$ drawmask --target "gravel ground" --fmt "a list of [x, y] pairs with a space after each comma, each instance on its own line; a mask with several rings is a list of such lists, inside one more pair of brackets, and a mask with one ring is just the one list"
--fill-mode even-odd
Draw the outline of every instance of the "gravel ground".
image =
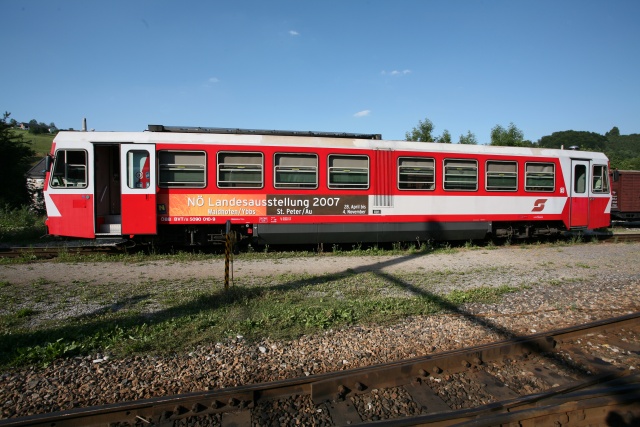
[[[543, 245], [539, 246], [465, 249], [446, 254], [411, 256], [345, 257], [325, 256], [271, 261], [235, 260], [234, 275], [259, 277], [306, 273], [314, 275], [341, 272], [372, 272], [389, 275], [416, 272], [433, 275], [452, 271], [461, 275], [462, 280], [440, 282], [438, 292], [482, 286], [527, 285], [526, 289], [509, 295], [499, 304], [469, 304], [456, 312], [434, 316], [406, 319], [392, 326], [355, 326], [342, 330], [332, 330], [286, 342], [266, 339], [260, 342], [248, 342], [242, 338], [196, 347], [191, 352], [170, 357], [139, 356], [124, 360], [109, 359], [101, 355], [57, 361], [45, 368], [32, 367], [0, 373], [0, 418], [5, 418], [164, 395], [219, 388], [347, 369], [465, 347], [586, 322], [640, 310], [640, 244], [618, 244], [603, 243], [565, 246]], [[100, 263], [79, 263], [67, 264], [51, 262], [0, 266], [0, 280], [24, 287], [43, 279], [60, 286], [70, 286], [79, 281], [103, 284], [141, 280], [182, 280], [186, 278], [223, 278], [223, 260], [175, 263], [156, 261], [139, 264]], [[62, 318], [95, 311], [96, 306], [85, 300], [71, 310], [47, 315]]]

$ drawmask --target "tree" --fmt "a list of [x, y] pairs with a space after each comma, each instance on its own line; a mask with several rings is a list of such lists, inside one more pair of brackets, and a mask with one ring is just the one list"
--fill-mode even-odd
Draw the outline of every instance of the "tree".
[[542, 137], [538, 142], [538, 146], [542, 148], [554, 148], [559, 149], [563, 147], [566, 149], [573, 146], [577, 146], [580, 150], [595, 151], [604, 151], [607, 145], [607, 137], [593, 132], [568, 130], [566, 131], [555, 132], [550, 135]]
[[31, 147], [29, 141], [24, 140], [23, 135], [13, 131], [8, 120], [11, 113], [5, 112], [0, 123], [0, 170], [2, 171], [3, 179], [2, 186], [0, 186], [0, 206], [8, 205], [14, 209], [28, 202], [28, 192], [27, 192], [25, 175], [31, 166], [31, 161], [35, 153]]
[[437, 138], [437, 142], [442, 143], [451, 143], [451, 136], [450, 132], [446, 129], [445, 129], [440, 137]]
[[524, 146], [524, 136], [523, 132], [516, 127], [513, 123], [510, 123], [508, 128], [506, 129], [499, 125], [496, 125], [491, 131], [491, 146]]
[[609, 132], [605, 133], [606, 138], [607, 137], [612, 136], [620, 136], [620, 132], [617, 126], [614, 126]]
[[406, 132], [405, 135], [407, 141], [430, 142], [434, 141], [432, 134], [434, 127], [433, 123], [427, 118], [424, 119], [426, 120], [418, 122], [418, 126], [413, 128], [411, 132]]
[[49, 133], [49, 126], [42, 122], [38, 122], [34, 119], [32, 119], [29, 123], [29, 133], [36, 135], [38, 134]]
[[460, 135], [459, 142], [459, 144], [463, 144], [476, 145], [478, 144], [477, 140], [474, 134], [469, 130], [466, 135]]

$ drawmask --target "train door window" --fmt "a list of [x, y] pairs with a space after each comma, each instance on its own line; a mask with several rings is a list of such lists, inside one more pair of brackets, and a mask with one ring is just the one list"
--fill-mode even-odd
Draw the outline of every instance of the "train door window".
[[150, 169], [149, 152], [146, 150], [129, 150], [127, 153], [127, 186], [130, 188], [136, 188], [140, 189], [149, 188], [151, 184], [150, 181]]
[[435, 163], [434, 159], [428, 158], [404, 157], [398, 157], [398, 188], [402, 190], [434, 190], [435, 186]]
[[206, 186], [206, 153], [201, 151], [177, 151], [163, 150], [159, 152], [159, 186], [165, 188], [187, 187], [194, 188], [202, 188]]
[[263, 153], [239, 152], [220, 152], [217, 157], [218, 173], [218, 187], [223, 188], [263, 188]]
[[314, 189], [318, 187], [318, 157], [314, 154], [286, 153], [276, 153], [274, 157], [274, 188], [310, 188]]
[[329, 181], [328, 186], [331, 189], [367, 189], [369, 186], [369, 159], [367, 156], [355, 155], [329, 155], [328, 160], [328, 177]]
[[576, 164], [574, 168], [574, 194], [582, 194], [586, 192], [587, 185], [586, 181], [587, 169], [585, 165], [580, 164]]
[[527, 163], [525, 166], [525, 191], [554, 191], [555, 187], [555, 167], [553, 163]]
[[592, 193], [609, 193], [609, 178], [608, 169], [606, 165], [593, 165], [592, 184]]
[[517, 191], [517, 162], [505, 161], [487, 161], [486, 166], [486, 191]]
[[84, 150], [57, 150], [50, 182], [51, 187], [66, 188], [87, 188], [87, 152]]
[[451, 190], [474, 191], [478, 189], [478, 168], [476, 160], [446, 159], [444, 161], [444, 190]]

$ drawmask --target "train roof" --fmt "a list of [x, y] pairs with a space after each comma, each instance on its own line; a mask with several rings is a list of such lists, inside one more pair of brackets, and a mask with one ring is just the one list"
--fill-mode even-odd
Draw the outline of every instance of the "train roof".
[[149, 130], [134, 132], [100, 131], [60, 131], [54, 141], [59, 144], [90, 143], [131, 143], [164, 144], [243, 145], [249, 147], [267, 146], [319, 148], [326, 147], [353, 149], [379, 149], [472, 154], [481, 154], [579, 158], [608, 159], [603, 153], [573, 150], [527, 147], [517, 147], [421, 142], [398, 140], [382, 140], [380, 134], [364, 134], [336, 132], [290, 131], [247, 129], [189, 127], [149, 125]]
[[358, 139], [363, 139], [382, 140], [381, 134], [365, 134], [357, 133], [335, 132], [307, 131], [277, 130], [251, 129], [229, 128], [207, 127], [193, 127], [175, 126], [153, 125], [148, 125], [148, 130], [154, 132], [196, 133], [219, 134], [256, 135], [294, 136], [341, 138]]

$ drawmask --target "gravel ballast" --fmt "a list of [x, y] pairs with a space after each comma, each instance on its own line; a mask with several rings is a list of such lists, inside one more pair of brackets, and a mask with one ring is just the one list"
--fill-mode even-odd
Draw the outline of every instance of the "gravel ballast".
[[[381, 363], [501, 340], [517, 335], [525, 335], [638, 311], [640, 307], [640, 244], [618, 244], [601, 243], [564, 246], [540, 245], [461, 249], [439, 254], [395, 256], [322, 256], [277, 260], [235, 260], [233, 270], [235, 278], [251, 276], [258, 283], [261, 277], [295, 274], [320, 275], [347, 272], [354, 274], [368, 272], [396, 276], [412, 272], [427, 275], [442, 275], [444, 280], [435, 286], [438, 293], [488, 286], [520, 286], [522, 290], [504, 296], [501, 302], [492, 304], [471, 303], [445, 314], [405, 319], [391, 326], [361, 325], [304, 336], [291, 341], [279, 341], [266, 338], [258, 342], [250, 342], [239, 336], [220, 342], [201, 345], [187, 352], [167, 357], [149, 355], [117, 360], [102, 354], [59, 360], [46, 367], [36, 366], [7, 371], [0, 374], [0, 418], [5, 418], [195, 391], [206, 390], [315, 374]], [[66, 288], [80, 282], [95, 286], [146, 280], [162, 280], [171, 286], [172, 281], [208, 278], [219, 280], [224, 274], [224, 260], [184, 262], [152, 261], [138, 264], [116, 263], [64, 263], [50, 262], [0, 266], [0, 280], [27, 292], [34, 282], [42, 281]], [[42, 301], [43, 307], [51, 307], [34, 317], [33, 322], [85, 315], [104, 308], [92, 301], [83, 299], [56, 313], [54, 301]], [[450, 280], [444, 272], [456, 272], [456, 281]]]

